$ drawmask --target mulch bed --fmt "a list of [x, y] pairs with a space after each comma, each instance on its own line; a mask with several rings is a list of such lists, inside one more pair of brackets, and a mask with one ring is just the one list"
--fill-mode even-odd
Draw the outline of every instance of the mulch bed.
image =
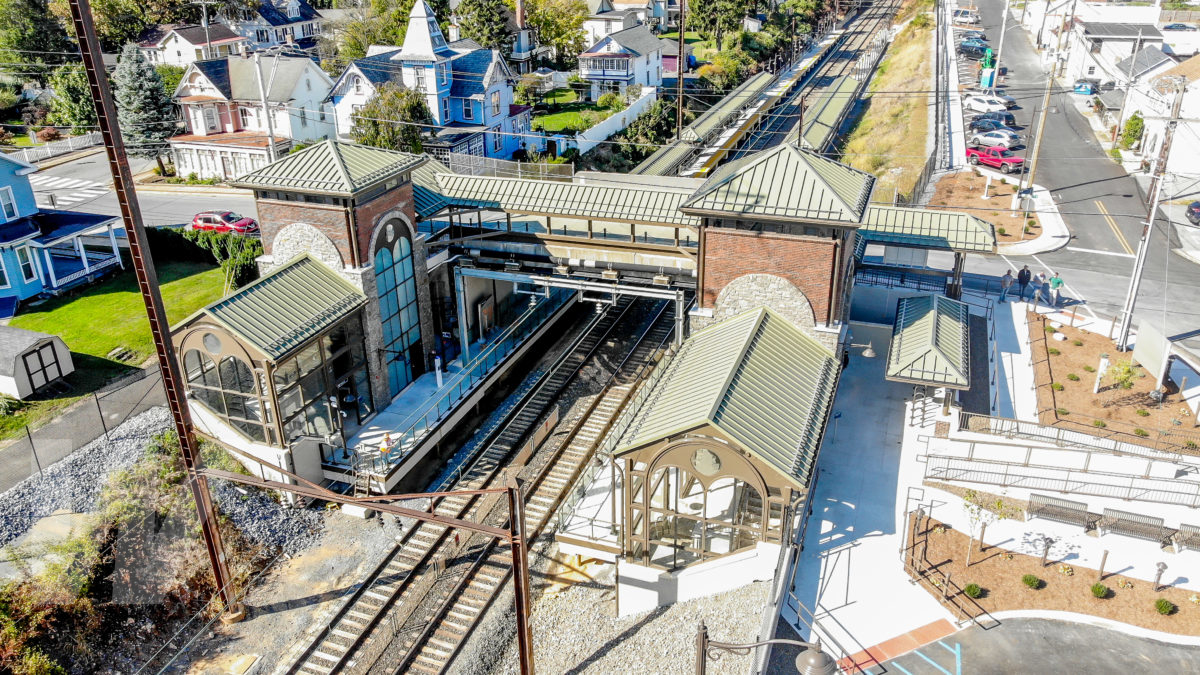
[[[1200, 604], [1190, 600], [1198, 594], [1181, 588], [1166, 588], [1155, 592], [1152, 582], [1108, 573], [1102, 581], [1110, 590], [1104, 599], [1094, 597], [1090, 587], [1098, 581], [1098, 570], [1072, 566], [1069, 576], [1060, 571], [1061, 563], [1050, 558], [1043, 568], [1040, 558], [1012, 552], [993, 546], [981, 552], [977, 542], [969, 570], [963, 563], [969, 539], [966, 534], [950, 529], [939, 533], [935, 528], [942, 523], [927, 518], [929, 530], [925, 555], [931, 578], [941, 580], [944, 574], [950, 574], [949, 598], [952, 602], [973, 609], [972, 614], [1008, 610], [1057, 610], [1091, 615], [1162, 632], [1183, 635], [1200, 635]], [[973, 582], [984, 589], [984, 596], [974, 601], [961, 594], [961, 588]], [[1154, 606], [1157, 598], [1166, 598], [1178, 608], [1170, 615], [1160, 615]], [[1033, 574], [1043, 581], [1041, 589], [1029, 589], [1022, 581], [1024, 574]], [[939, 599], [942, 591], [930, 583], [921, 583], [927, 591]], [[1118, 569], [1123, 564], [1114, 556], [1107, 565]], [[1174, 578], [1173, 570], [1168, 570], [1168, 578]], [[910, 516], [909, 526], [912, 533], [913, 520]], [[1131, 588], [1122, 588], [1122, 583], [1130, 584]], [[921, 550], [919, 542], [916, 549], [918, 556]]]
[[[1029, 312], [1027, 316], [1033, 352], [1037, 401], [1041, 423], [1133, 443], [1191, 454], [1200, 454], [1200, 431], [1193, 428], [1195, 416], [1184, 402], [1177, 385], [1168, 378], [1164, 384], [1162, 403], [1157, 403], [1149, 395], [1155, 388], [1154, 376], [1139, 367], [1140, 375], [1131, 389], [1121, 389], [1110, 381], [1103, 380], [1098, 394], [1092, 393], [1101, 354], [1108, 354], [1111, 364], [1131, 359], [1132, 352], [1118, 353], [1115, 343], [1107, 337], [1064, 324], [1056, 330], [1065, 336], [1066, 340], [1056, 340], [1045, 330], [1050, 324], [1043, 315]], [[1060, 391], [1053, 389], [1054, 382], [1063, 385]]]
[[987, 178], [973, 170], [965, 170], [944, 177], [937, 182], [930, 206], [956, 208], [966, 208], [970, 214], [992, 223], [996, 228], [996, 235], [998, 243], [1010, 243], [1037, 238], [1041, 233], [1040, 224], [1036, 214], [1031, 212], [1028, 218], [1034, 222], [1028, 225], [1030, 231], [1022, 236], [1022, 218], [1011, 216], [1010, 208], [1018, 179], [1015, 175], [1005, 178], [1005, 185], [993, 180], [989, 192], [990, 197], [986, 200], [981, 199]]

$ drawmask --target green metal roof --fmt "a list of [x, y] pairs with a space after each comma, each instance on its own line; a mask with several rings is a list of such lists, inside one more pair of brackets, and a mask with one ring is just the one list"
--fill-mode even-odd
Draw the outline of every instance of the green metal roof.
[[199, 316], [206, 316], [277, 361], [364, 303], [365, 299], [361, 292], [325, 265], [306, 255], [297, 258], [271, 273], [236, 291], [231, 295], [202, 309], [184, 324]]
[[981, 219], [963, 212], [922, 208], [872, 205], [868, 209], [857, 234], [870, 242], [961, 252], [994, 252], [996, 247], [995, 231], [993, 225]]
[[699, 116], [683, 130], [681, 136], [683, 140], [693, 142], [703, 142], [708, 140], [710, 134], [719, 131], [728, 125], [729, 119], [761, 94], [774, 80], [775, 76], [770, 72], [762, 71], [744, 82]]
[[789, 134], [788, 142], [796, 142], [802, 140], [802, 147], [822, 153], [834, 137], [846, 111], [852, 107], [856, 99], [854, 93], [859, 84], [858, 80], [848, 76], [844, 76], [828, 87], [811, 102], [807, 106], [805, 113], [805, 120], [803, 131], [798, 126]]
[[340, 141], [327, 140], [292, 154], [287, 155], [268, 165], [247, 174], [232, 182], [235, 187], [254, 189], [282, 190], [342, 196], [348, 196], [393, 176], [417, 168], [426, 160], [423, 156]]
[[645, 175], [671, 176], [678, 175], [678, 168], [697, 152], [698, 148], [689, 143], [676, 140], [658, 150], [631, 171], [630, 174]]
[[466, 176], [439, 172], [437, 179], [441, 194], [452, 204], [465, 207], [502, 209], [506, 211], [633, 223], [691, 227], [699, 227], [700, 218], [679, 212], [679, 206], [690, 194], [690, 190], [664, 187], [640, 187], [529, 179]]
[[970, 388], [969, 335], [969, 307], [965, 304], [937, 294], [904, 298], [899, 300], [888, 357], [885, 378], [890, 380], [923, 384], [935, 384], [957, 389]]
[[790, 322], [766, 308], [758, 308], [729, 319], [691, 336], [672, 360], [623, 437], [617, 451], [620, 455], [667, 437], [710, 424], [767, 463], [794, 479], [801, 488], [808, 484], [834, 391], [838, 364], [832, 352]]
[[420, 218], [425, 219], [434, 215], [448, 206], [448, 202], [439, 191], [437, 180], [437, 173], [452, 173], [448, 167], [436, 159], [430, 158], [425, 163], [413, 170], [411, 176], [416, 212]]
[[787, 143], [722, 165], [682, 207], [684, 211], [791, 220], [822, 221], [855, 225], [862, 221], [876, 179], [871, 175]]

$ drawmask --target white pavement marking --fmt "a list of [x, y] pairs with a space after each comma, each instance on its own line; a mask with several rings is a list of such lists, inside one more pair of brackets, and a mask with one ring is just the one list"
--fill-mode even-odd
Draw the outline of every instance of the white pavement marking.
[[1100, 250], [1068, 246], [1064, 248], [1069, 251], [1088, 253], [1126, 258], [1135, 258], [1135, 255], [1126, 253]]
[[[1099, 317], [1092, 311], [1086, 302], [1086, 300], [1081, 294], [1077, 292], [1064, 280], [1063, 285], [1067, 290], [1071, 296], [1079, 300], [1086, 313], [1090, 315], [1093, 320], [1099, 321]], [[1043, 261], [1036, 255], [1031, 256], [1049, 272], [1054, 273], [1054, 270]]]

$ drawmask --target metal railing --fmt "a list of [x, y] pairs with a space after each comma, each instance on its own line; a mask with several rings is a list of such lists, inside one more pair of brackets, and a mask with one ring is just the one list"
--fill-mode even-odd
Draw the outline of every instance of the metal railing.
[[1131, 455], [1153, 460], [1187, 464], [1200, 464], [1200, 457], [1194, 458], [1192, 462], [1188, 462], [1189, 457], [1172, 450], [1163, 450], [1145, 445], [1127, 442], [1114, 437], [1102, 437], [1080, 431], [1008, 418], [990, 416], [960, 411], [958, 426], [959, 430], [1003, 436], [1008, 439], [1018, 438], [1049, 443], [1061, 448], [1074, 448], [1120, 455]]
[[1192, 483], [1176, 480], [1148, 478], [1108, 472], [1088, 471], [1001, 461], [928, 455], [924, 475], [925, 480], [956, 481], [1035, 490], [1048, 490], [1062, 493], [1113, 498], [1126, 500], [1200, 507], [1200, 483]]
[[91, 132], [82, 135], [51, 142], [10, 154], [9, 156], [31, 164], [40, 161], [79, 150], [85, 148], [99, 145], [102, 141], [100, 132]]
[[922, 274], [915, 270], [911, 272], [877, 269], [859, 269], [855, 274], [855, 283], [887, 288], [901, 288], [941, 293], [946, 291], [948, 273], [944, 275]]
[[573, 163], [553, 164], [538, 162], [520, 162], [459, 153], [446, 153], [445, 160], [451, 170], [455, 173], [474, 176], [518, 178], [565, 181], [569, 182], [573, 179], [574, 167]]
[[525, 338], [541, 327], [546, 319], [564, 305], [576, 292], [568, 289], [551, 289], [549, 297], [540, 301], [524, 313], [489, 346], [454, 375], [456, 382], [441, 395], [425, 404], [419, 418], [394, 437], [385, 454], [377, 447], [363, 442], [353, 450], [364, 459], [364, 468], [375, 473], [381, 473], [400, 463], [426, 434], [454, 409], [457, 402], [468, 395], [504, 359], [523, 344]]
[[55, 290], [61, 289], [68, 284], [83, 278], [88, 277], [112, 266], [117, 265], [120, 261], [120, 256], [111, 254], [105, 255], [101, 255], [91, 252], [87, 252], [88, 262], [88, 267], [68, 275], [61, 278], [56, 278], [51, 288]]

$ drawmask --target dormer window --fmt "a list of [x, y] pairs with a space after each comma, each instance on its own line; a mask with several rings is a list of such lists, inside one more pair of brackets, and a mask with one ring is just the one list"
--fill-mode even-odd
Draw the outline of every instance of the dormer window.
[[300, 17], [300, 7], [299, 2], [293, 0], [287, 4], [287, 14], [288, 18], [292, 19], [296, 19]]

